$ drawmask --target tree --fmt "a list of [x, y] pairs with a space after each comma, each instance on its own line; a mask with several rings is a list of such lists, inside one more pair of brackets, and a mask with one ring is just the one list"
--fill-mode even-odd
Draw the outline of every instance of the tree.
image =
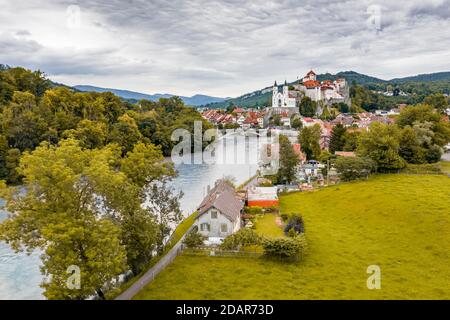
[[315, 101], [314, 101], [310, 98], [306, 96], [301, 99], [299, 106], [299, 110], [300, 114], [306, 117], [311, 117], [315, 116], [317, 109], [317, 105]]
[[417, 137], [416, 131], [410, 126], [405, 126], [402, 131], [400, 138], [400, 143], [399, 154], [406, 162], [414, 164], [420, 164], [426, 162], [425, 155], [425, 150], [420, 144]]
[[177, 195], [174, 191], [174, 189], [168, 186], [166, 181], [160, 181], [152, 183], [145, 188], [146, 201], [145, 204], [148, 211], [154, 216], [157, 223], [158, 229], [156, 240], [157, 248], [159, 254], [162, 254], [165, 246], [165, 241], [170, 234], [172, 230], [171, 226], [176, 225], [183, 220], [183, 216], [180, 207], [179, 201], [182, 197], [184, 193], [180, 192]]
[[357, 179], [362, 178], [367, 178], [369, 174], [376, 171], [376, 165], [374, 161], [369, 158], [355, 157], [338, 157], [335, 161], [334, 165], [340, 177], [344, 181], [348, 181]]
[[438, 110], [439, 112], [444, 113], [446, 108], [450, 107], [449, 106], [447, 98], [444, 95], [440, 94], [434, 94], [430, 95], [425, 98], [423, 103], [432, 107]]
[[105, 145], [107, 137], [107, 127], [105, 123], [101, 122], [97, 122], [85, 119], [79, 122], [75, 130], [68, 130], [63, 134], [67, 137], [71, 136], [80, 141], [81, 147], [92, 149], [102, 147]]
[[346, 129], [342, 124], [338, 124], [332, 129], [329, 147], [329, 151], [334, 154], [336, 150], [337, 151], [342, 151], [344, 147], [345, 143], [345, 137]]
[[118, 118], [118, 122], [113, 125], [112, 130], [110, 134], [109, 141], [116, 143], [122, 147], [122, 152], [125, 153], [132, 150], [134, 145], [139, 141], [142, 137], [141, 133], [140, 133], [135, 120], [126, 114], [124, 114]]
[[7, 171], [7, 182], [13, 184], [17, 184], [20, 180], [20, 175], [17, 170], [19, 163], [21, 155], [20, 150], [16, 148], [12, 148], [14, 149], [9, 149], [6, 154], [5, 165], [5, 167]]
[[297, 118], [292, 119], [291, 123], [291, 127], [294, 129], [300, 130], [301, 129], [303, 125], [301, 119], [299, 117], [295, 117]]
[[357, 149], [360, 133], [357, 131], [351, 131], [347, 130], [343, 136], [344, 142], [343, 150], [346, 151], [354, 151]]
[[319, 125], [315, 124], [314, 126], [306, 127], [302, 128], [299, 135], [299, 142], [301, 146], [303, 152], [305, 153], [308, 160], [314, 159], [318, 159], [320, 155], [321, 151], [320, 145], [321, 129]]
[[281, 135], [280, 134], [279, 141], [280, 148], [279, 159], [278, 181], [283, 182], [291, 183], [295, 178], [296, 168], [300, 161], [299, 157], [296, 153], [287, 136]]
[[[114, 210], [113, 201], [117, 196], [115, 187], [126, 183], [125, 175], [111, 167], [109, 163], [117, 152], [110, 148], [92, 151], [81, 149], [75, 140], [62, 141], [60, 146], [56, 147], [44, 142], [32, 153], [25, 153], [21, 160], [18, 172], [23, 175], [27, 193], [22, 195], [21, 190], [3, 191], [11, 217], [0, 224], [0, 239], [5, 241], [17, 250], [25, 248], [29, 251], [36, 248], [43, 250], [42, 259], [43, 265], [41, 270], [46, 277], [42, 285], [45, 290], [44, 295], [51, 299], [84, 299], [96, 293], [103, 298], [102, 288], [106, 285], [111, 285], [116, 277], [126, 269], [125, 248], [121, 245], [120, 230], [106, 213]], [[81, 287], [78, 291], [63, 284], [70, 280], [66, 269], [75, 265], [81, 270]]]
[[394, 124], [390, 125], [377, 122], [373, 122], [368, 131], [361, 134], [360, 138], [360, 142], [357, 149], [357, 153], [361, 156], [371, 158], [377, 165], [378, 169], [385, 170], [391, 170], [400, 169], [405, 166], [405, 161], [400, 157], [399, 152], [400, 146], [399, 142], [400, 138], [400, 129]]

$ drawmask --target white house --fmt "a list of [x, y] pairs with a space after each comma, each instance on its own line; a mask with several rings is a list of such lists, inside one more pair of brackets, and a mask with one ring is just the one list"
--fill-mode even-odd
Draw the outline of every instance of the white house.
[[199, 233], [208, 238], [208, 243], [220, 243], [223, 239], [239, 230], [241, 226], [241, 214], [244, 204], [236, 195], [234, 188], [224, 180], [217, 180], [213, 189], [210, 190], [198, 208], [198, 215], [194, 224], [198, 229]]

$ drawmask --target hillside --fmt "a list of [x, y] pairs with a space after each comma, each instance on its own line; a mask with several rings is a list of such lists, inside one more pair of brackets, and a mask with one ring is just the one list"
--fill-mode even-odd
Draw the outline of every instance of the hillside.
[[[288, 194], [280, 198], [282, 213], [300, 212], [304, 218], [309, 250], [303, 262], [283, 263], [260, 258], [194, 256], [185, 254], [179, 257], [148, 286], [134, 298], [139, 299], [361, 299], [450, 299], [450, 255], [447, 249], [450, 245], [450, 213], [447, 209], [450, 203], [446, 186], [450, 187], [450, 180], [447, 176], [405, 175], [381, 175], [366, 181], [343, 184], [327, 188], [317, 192]], [[381, 269], [381, 290], [367, 290], [366, 283], [368, 277], [367, 270], [369, 265], [378, 265]]]
[[[415, 92], [419, 94], [424, 94], [423, 91], [427, 91], [443, 93], [447, 93], [450, 89], [450, 72], [443, 72], [428, 74], [424, 74], [415, 76], [386, 80], [359, 73], [354, 71], [344, 71], [333, 74], [328, 73], [316, 75], [319, 82], [327, 79], [334, 80], [338, 78], [345, 78], [351, 84], [356, 84], [361, 85], [372, 90], [385, 90], [387, 85], [393, 85], [398, 84], [401, 89], [408, 92]], [[210, 103], [203, 106], [213, 108], [225, 108], [231, 104], [243, 107], [253, 107], [266, 106], [270, 104], [272, 86], [266, 88], [242, 95], [240, 97], [228, 99], [218, 103]], [[421, 85], [427, 82], [426, 86]], [[292, 84], [297, 81], [288, 83]]]
[[389, 82], [397, 83], [416, 82], [424, 82], [445, 81], [450, 81], [450, 72], [437, 72], [439, 73], [424, 74], [408, 77], [391, 79]]
[[[155, 94], [151, 95], [127, 90], [122, 90], [118, 89], [97, 87], [88, 85], [77, 85], [72, 87], [79, 91], [90, 92], [111, 92], [120, 97], [129, 100], [136, 101], [144, 99], [153, 101], [157, 101], [161, 98], [169, 98], [175, 95], [170, 94]], [[225, 98], [214, 97], [205, 95], [198, 94], [191, 97], [180, 96], [180, 97], [186, 105], [197, 106], [217, 102], [221, 102], [225, 100]]]

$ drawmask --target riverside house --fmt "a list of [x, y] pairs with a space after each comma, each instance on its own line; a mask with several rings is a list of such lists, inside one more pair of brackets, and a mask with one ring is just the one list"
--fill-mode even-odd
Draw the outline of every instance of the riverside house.
[[226, 237], [238, 231], [241, 227], [241, 214], [244, 204], [237, 195], [234, 188], [224, 180], [217, 180], [214, 186], [208, 193], [198, 208], [198, 215], [195, 221], [194, 225], [197, 226], [199, 233], [208, 238], [206, 243], [214, 244], [218, 244]]

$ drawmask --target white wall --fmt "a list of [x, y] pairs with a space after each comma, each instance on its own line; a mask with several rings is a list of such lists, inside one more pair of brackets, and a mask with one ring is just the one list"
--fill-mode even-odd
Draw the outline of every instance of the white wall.
[[[217, 237], [224, 238], [240, 229], [240, 215], [237, 220], [233, 223], [224, 215], [217, 209], [212, 208], [206, 212], [202, 215], [196, 219], [196, 225], [198, 228], [199, 233], [206, 237]], [[210, 226], [210, 231], [201, 231], [201, 223], [208, 223]], [[217, 211], [217, 219], [211, 219], [211, 211]], [[227, 224], [227, 232], [221, 232], [221, 224]]]

